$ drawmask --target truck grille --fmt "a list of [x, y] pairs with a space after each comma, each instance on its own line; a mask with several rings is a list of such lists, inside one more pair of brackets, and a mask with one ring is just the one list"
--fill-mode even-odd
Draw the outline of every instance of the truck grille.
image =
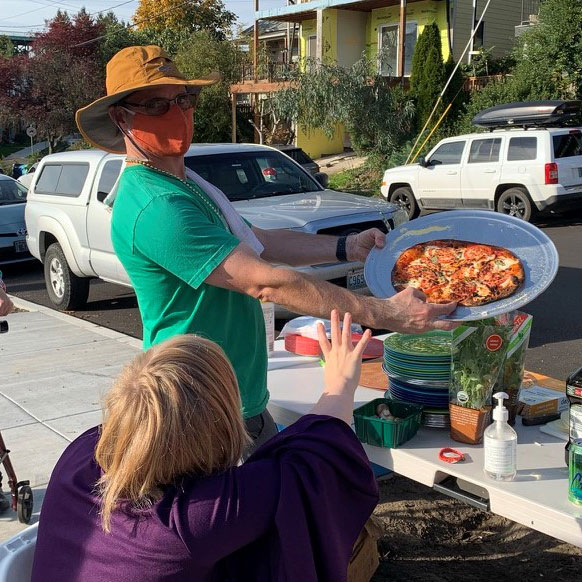
[[[378, 220], [376, 221], [369, 221], [360, 223], [346, 224], [321, 229], [317, 231], [317, 234], [331, 235], [336, 236], [345, 236], [373, 228], [377, 228], [386, 234], [389, 230], [384, 221]], [[388, 219], [390, 229], [395, 228], [392, 219]]]

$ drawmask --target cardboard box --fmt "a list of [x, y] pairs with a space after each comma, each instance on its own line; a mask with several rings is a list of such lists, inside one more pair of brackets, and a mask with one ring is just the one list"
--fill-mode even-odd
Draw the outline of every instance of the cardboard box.
[[366, 524], [355, 542], [353, 551], [348, 568], [347, 578], [347, 582], [369, 582], [377, 569], [379, 564], [379, 558], [377, 546], [377, 540], [381, 537], [383, 528], [379, 525], [378, 520], [372, 516]]
[[569, 408], [569, 402], [564, 390], [559, 390], [548, 387], [543, 387], [535, 384], [530, 386], [522, 386], [519, 395], [518, 412], [522, 417], [531, 418], [559, 413]]

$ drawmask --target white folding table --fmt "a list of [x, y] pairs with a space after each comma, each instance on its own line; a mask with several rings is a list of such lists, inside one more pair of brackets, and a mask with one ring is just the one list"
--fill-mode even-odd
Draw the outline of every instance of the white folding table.
[[[578, 507], [568, 501], [568, 476], [564, 455], [565, 442], [543, 433], [536, 427], [524, 427], [518, 419], [515, 427], [518, 433], [518, 449], [517, 454], [518, 474], [514, 482], [495, 482], [483, 474], [483, 449], [481, 445], [467, 445], [453, 441], [446, 430], [420, 428], [416, 435], [397, 450], [363, 445], [370, 461], [446, 494], [582, 548], [582, 507]], [[277, 423], [287, 426], [309, 412], [320, 396], [323, 386], [323, 369], [318, 360], [287, 355], [281, 341], [275, 343], [277, 351], [270, 360], [268, 379], [270, 402], [268, 408]], [[466, 462], [450, 464], [437, 459], [442, 447], [451, 447], [466, 455]], [[359, 387], [355, 396], [355, 408], [383, 395], [382, 391]]]

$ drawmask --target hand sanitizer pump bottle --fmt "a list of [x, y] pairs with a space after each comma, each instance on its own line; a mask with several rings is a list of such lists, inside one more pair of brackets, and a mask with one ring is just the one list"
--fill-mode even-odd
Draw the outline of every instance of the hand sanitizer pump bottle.
[[484, 471], [487, 476], [497, 481], [511, 481], [515, 478], [517, 470], [516, 466], [517, 446], [517, 433], [508, 423], [509, 416], [508, 411], [503, 404], [503, 400], [508, 398], [507, 394], [503, 392], [495, 393], [494, 398], [498, 400], [498, 404], [493, 411], [493, 423], [484, 431]]

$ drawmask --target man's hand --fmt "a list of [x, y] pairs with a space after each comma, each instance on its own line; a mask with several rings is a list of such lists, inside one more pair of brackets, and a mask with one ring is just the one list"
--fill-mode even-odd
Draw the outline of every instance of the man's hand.
[[376, 228], [372, 228], [355, 235], [348, 236], [346, 243], [346, 253], [348, 261], [354, 261], [365, 262], [366, 259], [369, 253], [374, 247], [384, 248], [386, 235]]
[[405, 333], [420, 333], [435, 329], [448, 331], [458, 327], [459, 323], [441, 319], [439, 317], [452, 313], [456, 307], [456, 302], [444, 304], [432, 304], [426, 302], [426, 297], [420, 290], [409, 287], [387, 300], [391, 305], [390, 318], [393, 322], [389, 329]]
[[14, 306], [11, 300], [0, 287], [0, 316], [4, 316], [9, 314], [13, 310]]

